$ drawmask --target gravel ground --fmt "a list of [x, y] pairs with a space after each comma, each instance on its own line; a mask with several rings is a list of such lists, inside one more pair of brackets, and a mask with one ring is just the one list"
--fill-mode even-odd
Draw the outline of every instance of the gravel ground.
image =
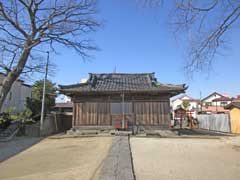
[[0, 162], [1, 162], [25, 150], [35, 144], [42, 140], [44, 138], [34, 137], [13, 137], [15, 138], [10, 141], [4, 142], [0, 142]]
[[0, 163], [0, 180], [42, 180], [44, 179], [49, 180], [93, 180], [97, 179], [99, 174], [99, 170], [112, 142], [112, 137], [93, 137], [89, 138], [85, 138], [77, 138], [55, 139], [45, 139], [30, 148], [7, 160]]
[[178, 139], [156, 138], [131, 138], [131, 146], [133, 157], [133, 162], [136, 178], [138, 180], [200, 180], [204, 179], [219, 180], [240, 180], [240, 140], [239, 136], [234, 138], [210, 139]]

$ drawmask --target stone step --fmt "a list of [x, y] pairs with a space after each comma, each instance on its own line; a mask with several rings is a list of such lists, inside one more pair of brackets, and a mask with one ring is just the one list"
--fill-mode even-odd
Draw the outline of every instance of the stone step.
[[96, 135], [100, 133], [100, 130], [69, 130], [68, 132], [67, 130], [67, 135]]
[[132, 131], [115, 131], [115, 135], [118, 136], [127, 136], [132, 135]]
[[15, 131], [19, 129], [20, 126], [19, 123], [12, 123], [12, 124], [8, 126], [5, 130], [0, 133], [0, 137], [4, 138], [7, 137], [11, 136]]
[[17, 133], [18, 132], [20, 128], [20, 124], [18, 123], [14, 123], [10, 125], [9, 125], [7, 129], [0, 133], [0, 142], [3, 142], [11, 140]]

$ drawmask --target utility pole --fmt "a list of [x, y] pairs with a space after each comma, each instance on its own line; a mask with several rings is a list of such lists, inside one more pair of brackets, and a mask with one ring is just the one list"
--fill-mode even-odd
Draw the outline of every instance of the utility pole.
[[45, 74], [43, 87], [42, 102], [41, 112], [40, 127], [40, 133], [43, 129], [44, 114], [45, 102], [46, 86], [46, 82], [48, 73], [49, 57], [49, 51], [45, 52], [47, 53], [47, 61], [46, 63]]
[[202, 92], [200, 90], [200, 110], [202, 114]]
[[122, 94], [122, 129], [125, 129], [125, 105], [124, 92]]

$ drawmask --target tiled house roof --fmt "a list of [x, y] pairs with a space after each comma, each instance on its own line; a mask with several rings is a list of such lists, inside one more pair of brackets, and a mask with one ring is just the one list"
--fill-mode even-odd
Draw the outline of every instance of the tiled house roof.
[[204, 101], [210, 97], [214, 95], [220, 95], [218, 96], [223, 97], [223, 95], [217, 92], [214, 92], [212, 93], [206, 97], [201, 100]]
[[234, 107], [235, 107], [240, 109], [240, 101], [233, 101], [233, 102], [229, 104], [226, 106], [225, 107], [226, 109], [230, 109]]
[[215, 102], [218, 101], [231, 101], [232, 99], [228, 97], [222, 96], [222, 97], [214, 99], [213, 101]]
[[117, 73], [105, 74], [107, 73], [101, 74], [94, 74], [90, 73], [89, 78], [86, 83], [82, 83], [64, 86], [60, 84], [60, 91], [64, 93], [107, 93], [128, 92], [128, 93], [135, 92], [156, 92], [158, 93], [163, 92], [173, 94], [173, 95], [178, 94], [183, 92], [188, 88], [184, 85], [186, 84], [176, 85], [168, 84], [164, 84], [157, 82], [157, 80], [154, 75], [154, 73], [147, 73], [129, 74]]

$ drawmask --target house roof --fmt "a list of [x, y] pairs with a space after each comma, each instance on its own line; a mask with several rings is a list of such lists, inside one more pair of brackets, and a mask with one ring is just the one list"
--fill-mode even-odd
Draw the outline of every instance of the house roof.
[[224, 96], [219, 93], [215, 92], [212, 93], [206, 97], [201, 100], [203, 101], [207, 99], [213, 95], [215, 94], [221, 96], [222, 97]]
[[[195, 99], [185, 94], [182, 95], [172, 100], [172, 102], [173, 102], [179, 99], [184, 101], [193, 102], [199, 102], [200, 100], [199, 99]], [[184, 97], [188, 97], [190, 99], [183, 99]]]
[[214, 99], [213, 101], [231, 101], [232, 99], [228, 97], [224, 96], [222, 96], [222, 97]]
[[[32, 88], [32, 85], [26, 84], [24, 80], [19, 79], [15, 80], [19, 82], [23, 84], [22, 85], [27, 87]], [[6, 74], [2, 72], [0, 72], [0, 75], [6, 76]], [[2, 82], [0, 82], [0, 86], [2, 86]]]
[[235, 107], [240, 109], [240, 101], [234, 101], [229, 104], [225, 106], [225, 109], [233, 109], [231, 108]]
[[85, 83], [81, 83], [70, 85], [59, 85], [60, 89], [60, 92], [70, 95], [73, 93], [80, 93], [84, 94], [95, 93], [114, 93], [125, 92], [130, 93], [137, 92], [141, 93], [142, 92], [168, 93], [172, 95], [176, 95], [177, 94], [182, 93], [188, 88], [183, 84], [177, 85], [169, 84], [165, 84], [159, 83], [155, 77], [155, 73], [137, 73], [133, 74], [121, 73], [109, 73], [97, 74], [90, 73], [89, 78]]

